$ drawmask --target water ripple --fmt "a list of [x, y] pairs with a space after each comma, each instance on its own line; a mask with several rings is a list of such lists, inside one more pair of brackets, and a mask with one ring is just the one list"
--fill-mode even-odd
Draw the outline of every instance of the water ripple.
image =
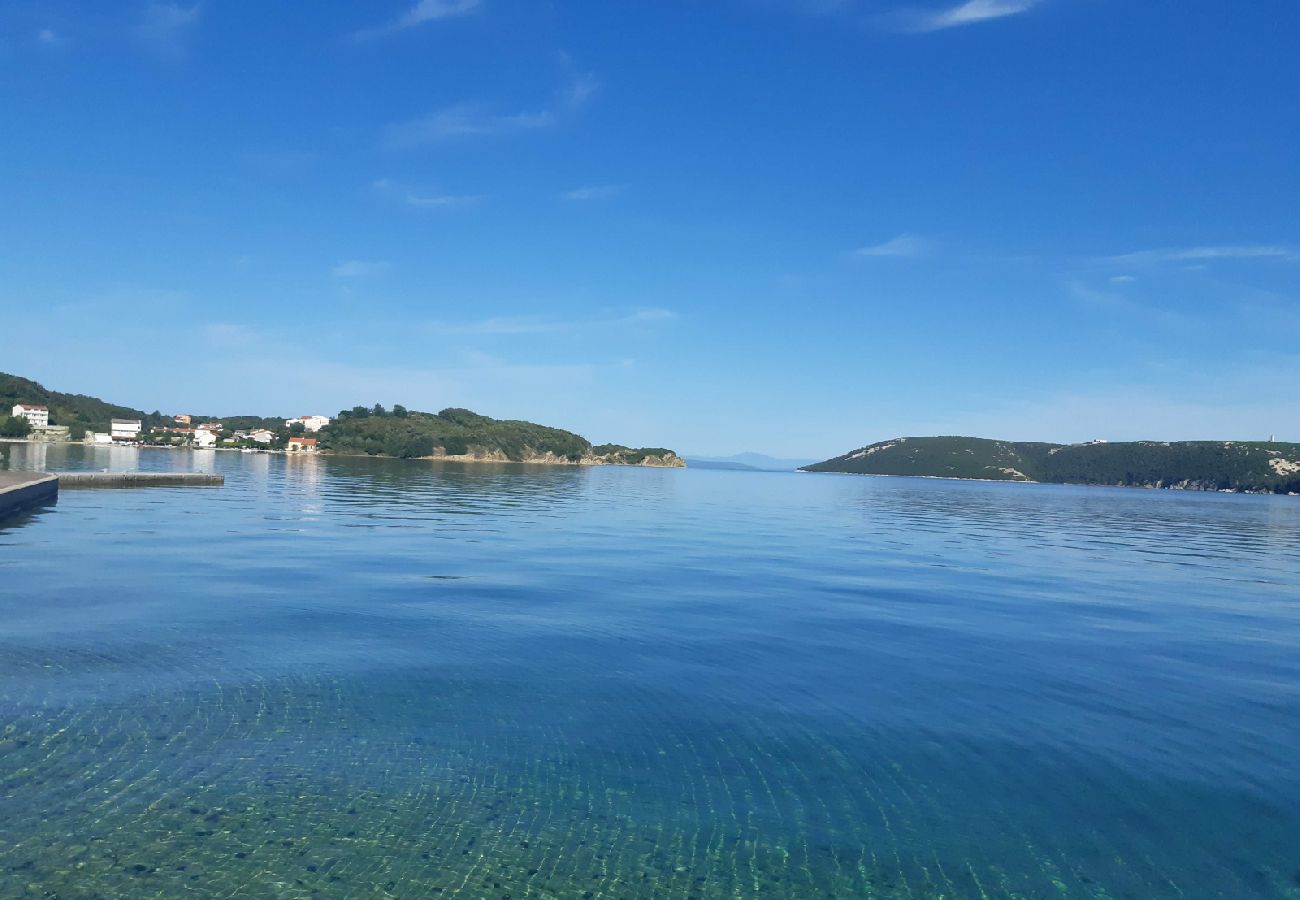
[[519, 467], [3, 445], [0, 456], [9, 467], [189, 469], [226, 473], [224, 489], [67, 492], [55, 506], [0, 526], [0, 891], [4, 896], [779, 897], [1300, 897], [1300, 654], [1300, 504], [1289, 498], [751, 473]]

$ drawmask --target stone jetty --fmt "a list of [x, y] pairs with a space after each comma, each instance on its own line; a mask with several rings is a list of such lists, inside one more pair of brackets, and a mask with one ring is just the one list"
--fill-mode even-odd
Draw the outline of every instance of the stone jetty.
[[216, 474], [185, 472], [64, 472], [57, 474], [59, 485], [64, 488], [85, 488], [108, 487], [115, 488], [161, 486], [200, 486], [223, 485], [225, 480], [223, 475]]
[[185, 472], [66, 472], [62, 473], [11, 471], [0, 471], [0, 518], [55, 501], [61, 488], [127, 488], [161, 486], [214, 486], [224, 484], [224, 476], [217, 474]]
[[57, 476], [42, 472], [16, 472], [0, 471], [0, 519], [7, 516], [56, 500], [59, 488], [59, 480]]

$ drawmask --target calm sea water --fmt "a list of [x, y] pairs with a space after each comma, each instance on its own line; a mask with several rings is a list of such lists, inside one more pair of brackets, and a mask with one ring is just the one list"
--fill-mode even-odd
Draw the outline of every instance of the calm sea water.
[[7, 467], [193, 469], [225, 472], [224, 488], [65, 491], [55, 506], [0, 525], [0, 895], [44, 897], [1034, 897], [1300, 897], [1300, 500], [1284, 498], [743, 472], [511, 467], [2, 444]]

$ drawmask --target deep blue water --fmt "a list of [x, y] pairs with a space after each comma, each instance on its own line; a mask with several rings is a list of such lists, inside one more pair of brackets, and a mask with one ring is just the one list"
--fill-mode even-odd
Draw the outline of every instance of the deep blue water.
[[226, 473], [224, 488], [65, 491], [55, 506], [0, 524], [0, 896], [375, 897], [1300, 897], [1300, 500], [1293, 498], [726, 471], [548, 468], [0, 444], [9, 468], [195, 468]]

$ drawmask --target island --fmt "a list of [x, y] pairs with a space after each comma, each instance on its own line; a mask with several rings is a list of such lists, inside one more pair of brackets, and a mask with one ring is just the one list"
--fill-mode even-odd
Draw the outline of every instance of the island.
[[499, 420], [461, 408], [447, 408], [436, 414], [379, 405], [344, 410], [328, 425], [320, 429], [318, 436], [321, 451], [409, 458], [431, 458], [461, 461], [486, 461], [589, 465], [627, 465], [661, 467], [686, 467], [686, 461], [667, 448], [632, 448], [615, 444], [595, 445], [574, 432], [518, 420]]
[[328, 453], [477, 462], [507, 462], [576, 465], [612, 465], [681, 468], [688, 464], [672, 450], [660, 447], [636, 448], [610, 443], [596, 445], [574, 432], [519, 420], [499, 420], [462, 408], [450, 407], [435, 414], [376, 404], [341, 410], [336, 416], [310, 415], [293, 418], [251, 415], [219, 416], [179, 413], [146, 412], [85, 395], [60, 393], [24, 377], [0, 372], [0, 438], [161, 446], [179, 448], [266, 450], [300, 453]]
[[902, 437], [869, 445], [832, 459], [803, 467], [799, 471], [1093, 485], [1107, 485], [1190, 490], [1300, 494], [1300, 444], [1265, 441], [1145, 441], [1123, 442], [1092, 441], [1076, 444], [1008, 441], [960, 436]]

